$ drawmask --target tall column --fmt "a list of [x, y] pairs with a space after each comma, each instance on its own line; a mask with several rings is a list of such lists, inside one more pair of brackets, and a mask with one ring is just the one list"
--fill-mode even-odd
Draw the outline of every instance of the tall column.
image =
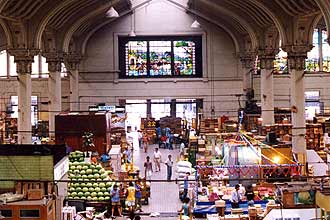
[[273, 62], [276, 56], [260, 56], [261, 71], [260, 84], [261, 106], [261, 111], [262, 125], [270, 125], [274, 124], [274, 99], [273, 78], [273, 67], [274, 69]]
[[31, 87], [31, 80], [32, 64], [34, 61], [34, 56], [39, 52], [36, 50], [16, 49], [8, 50], [8, 52], [14, 56], [14, 61], [17, 67], [18, 81], [18, 144], [32, 144], [32, 133], [31, 112], [31, 96], [32, 92]]
[[305, 163], [306, 159], [306, 144], [305, 135], [306, 131], [305, 126], [305, 102], [304, 91], [305, 93], [304, 86], [304, 72], [305, 60], [307, 57], [307, 53], [294, 53], [288, 52], [289, 69], [291, 74], [291, 104], [292, 126], [293, 124], [292, 131], [292, 147], [293, 153], [295, 153], [298, 157], [299, 162]]
[[68, 55], [66, 58], [65, 62], [66, 66], [70, 73], [69, 72], [70, 92], [70, 111], [79, 111], [80, 108], [79, 103], [79, 64], [81, 60], [81, 57], [77, 55]]
[[46, 61], [48, 64], [49, 77], [48, 80], [48, 90], [49, 96], [48, 94], [49, 99], [48, 104], [49, 102], [49, 136], [54, 139], [55, 133], [55, 115], [60, 113], [62, 109], [62, 105], [61, 80], [61, 62], [62, 60], [59, 54], [55, 53], [53, 54], [47, 54], [46, 57]]
[[170, 112], [171, 117], [176, 117], [176, 99], [171, 99]]

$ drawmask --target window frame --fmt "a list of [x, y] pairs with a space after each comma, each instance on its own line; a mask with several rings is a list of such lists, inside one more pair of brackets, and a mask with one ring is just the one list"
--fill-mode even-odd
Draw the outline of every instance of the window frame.
[[[203, 61], [202, 54], [203, 56], [202, 49], [202, 35], [191, 35], [187, 36], [139, 36], [135, 37], [119, 36], [118, 39], [119, 68], [120, 69], [119, 78], [123, 79], [154, 78], [199, 78], [203, 77], [202, 61]], [[171, 41], [171, 75], [150, 75], [150, 66], [149, 68], [150, 60], [150, 46], [149, 41]], [[193, 41], [195, 44], [195, 75], [174, 75], [174, 47], [173, 42], [181, 40], [188, 41]], [[147, 75], [135, 76], [130, 76], [126, 75], [126, 70], [127, 66], [126, 59], [126, 44], [130, 41], [147, 41]]]

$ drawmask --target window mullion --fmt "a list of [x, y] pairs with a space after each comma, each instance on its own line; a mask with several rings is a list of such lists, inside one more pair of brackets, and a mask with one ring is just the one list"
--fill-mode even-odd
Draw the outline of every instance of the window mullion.
[[175, 75], [174, 72], [174, 43], [172, 39], [171, 44], [171, 75], [174, 76]]
[[150, 74], [150, 41], [147, 41], [147, 75], [149, 78]]
[[319, 52], [318, 50], [319, 54], [319, 71], [323, 71], [323, 58], [322, 45], [323, 47], [322, 43], [323, 45], [322, 38], [322, 29], [320, 28], [318, 28], [318, 36]]

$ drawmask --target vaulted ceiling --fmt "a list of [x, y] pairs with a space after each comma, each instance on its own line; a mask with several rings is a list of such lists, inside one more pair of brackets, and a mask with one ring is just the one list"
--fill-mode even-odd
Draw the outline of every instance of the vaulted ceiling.
[[[0, 25], [2, 29], [0, 33], [0, 46], [10, 48], [21, 48], [64, 51], [72, 50], [79, 50], [85, 40], [96, 28], [100, 28], [111, 21], [104, 14], [113, 5], [122, 17], [130, 12], [135, 1], [144, 2], [143, 0], [0, 0]], [[320, 23], [330, 28], [330, 0], [187, 0], [186, 6], [187, 11], [196, 15], [203, 19], [210, 20], [227, 30], [237, 43], [240, 50], [252, 50], [262, 47], [277, 47], [279, 37], [285, 45], [294, 45], [311, 44], [313, 28]], [[171, 0], [146, 0], [145, 2], [154, 1], [173, 1]]]

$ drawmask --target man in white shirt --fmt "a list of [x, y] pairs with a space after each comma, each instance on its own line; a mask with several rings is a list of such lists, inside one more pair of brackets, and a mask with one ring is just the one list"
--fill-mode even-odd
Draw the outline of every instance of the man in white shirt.
[[239, 192], [240, 186], [238, 184], [235, 186], [235, 190], [231, 193], [231, 204], [232, 208], [239, 208], [239, 204], [241, 201], [241, 196]]
[[[160, 171], [160, 170], [161, 154], [158, 148], [155, 148], [154, 154], [155, 170], [156, 172]], [[158, 167], [158, 171], [157, 169]]]
[[165, 162], [166, 167], [167, 165], [167, 181], [170, 181], [171, 180], [172, 172], [173, 163], [174, 163], [172, 159], [172, 156], [170, 155], [168, 155], [168, 158]]

